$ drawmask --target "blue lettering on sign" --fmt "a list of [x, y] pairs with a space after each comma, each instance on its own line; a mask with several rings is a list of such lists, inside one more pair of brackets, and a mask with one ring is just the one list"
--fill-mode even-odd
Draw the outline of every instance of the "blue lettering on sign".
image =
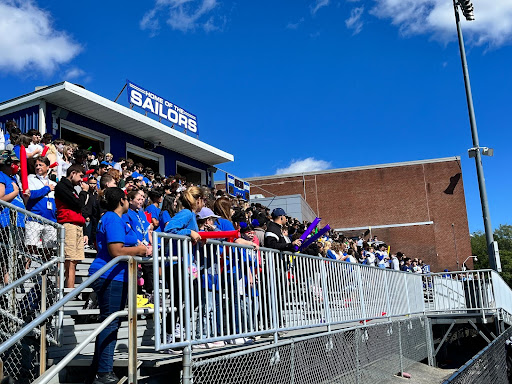
[[158, 116], [159, 118], [164, 119], [189, 131], [195, 134], [198, 134], [197, 117], [180, 107], [133, 83], [127, 80], [127, 86], [128, 102], [131, 104], [141, 108]]

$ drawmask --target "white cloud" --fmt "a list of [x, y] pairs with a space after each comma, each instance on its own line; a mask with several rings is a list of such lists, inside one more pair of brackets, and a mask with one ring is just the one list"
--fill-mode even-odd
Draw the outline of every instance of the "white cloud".
[[70, 68], [64, 72], [64, 77], [61, 79], [68, 81], [79, 81], [82, 83], [88, 83], [92, 81], [92, 77], [89, 75], [83, 70], [79, 68], [75, 67]]
[[351, 13], [349, 18], [345, 20], [346, 27], [349, 29], [353, 30], [353, 35], [360, 33], [363, 27], [363, 22], [361, 19], [362, 16], [364, 11], [364, 6], [352, 8]]
[[7, 71], [18, 72], [33, 70], [50, 73], [56, 70], [59, 65], [71, 61], [81, 50], [81, 46], [75, 42], [64, 32], [55, 30], [52, 25], [51, 14], [41, 9], [31, 0], [0, 0], [0, 69]]
[[324, 7], [329, 5], [330, 4], [330, 0], [315, 0], [315, 4], [311, 6], [311, 14], [315, 15], [318, 11], [319, 10]]
[[70, 80], [78, 78], [83, 76], [86, 74], [83, 70], [79, 68], [74, 67], [69, 69], [65, 72], [64, 79], [66, 80]]
[[331, 163], [323, 160], [317, 160], [311, 157], [301, 160], [293, 160], [288, 167], [284, 168], [280, 168], [276, 170], [276, 175], [284, 174], [297, 173], [301, 173], [315, 171], [319, 171], [327, 169], [331, 167]]
[[296, 29], [305, 21], [304, 17], [303, 17], [300, 19], [295, 23], [289, 22], [286, 27], [287, 29], [291, 29], [295, 30]]
[[[371, 13], [383, 19], [390, 19], [393, 25], [398, 26], [402, 35], [428, 34], [441, 41], [448, 41], [456, 39], [455, 21], [452, 2], [444, 0], [375, 0], [376, 4]], [[474, 3], [476, 21], [466, 22], [461, 13], [461, 20], [466, 40], [475, 45], [487, 45], [494, 47], [512, 43], [512, 1], [508, 0], [494, 0]]]
[[210, 13], [220, 4], [215, 0], [156, 0], [153, 8], [144, 15], [140, 22], [141, 29], [150, 31], [152, 36], [156, 34], [160, 28], [160, 22], [161, 18], [165, 18], [168, 25], [174, 30], [178, 30], [185, 33], [200, 28], [207, 32], [221, 30], [226, 21], [224, 17], [219, 21]]

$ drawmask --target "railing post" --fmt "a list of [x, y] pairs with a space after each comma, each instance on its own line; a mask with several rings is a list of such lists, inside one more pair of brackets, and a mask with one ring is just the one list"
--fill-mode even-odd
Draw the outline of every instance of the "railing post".
[[[58, 287], [58, 300], [61, 300], [64, 296], [64, 286], [65, 274], [64, 276], [65, 256], [64, 248], [65, 240], [65, 231], [64, 226], [61, 226], [59, 233], [59, 262], [58, 266], [59, 270]], [[62, 343], [62, 330], [64, 315], [64, 310], [63, 306], [59, 308], [57, 330], [57, 339], [60, 346]]]
[[325, 265], [326, 261], [321, 260], [321, 272], [322, 286], [324, 306], [325, 317], [326, 319], [328, 332], [331, 333], [331, 324], [332, 320], [331, 318], [328, 287], [326, 275], [326, 269]]
[[404, 368], [403, 367], [403, 357], [402, 344], [402, 340], [401, 329], [402, 323], [399, 319], [398, 324], [399, 342], [399, 356], [400, 372], [400, 376], [403, 377]]
[[[40, 342], [40, 357], [39, 375], [42, 375], [46, 370], [46, 322], [41, 325]], [[46, 311], [47, 289], [47, 274], [45, 270], [41, 276], [42, 281], [41, 282], [41, 297], [40, 312], [43, 313]]]
[[366, 324], [367, 315], [366, 312], [364, 297], [364, 293], [362, 285], [361, 266], [358, 266], [357, 269], [358, 284], [360, 300], [361, 305], [361, 309], [364, 321], [364, 324]]
[[387, 312], [388, 318], [391, 318], [392, 315], [391, 312], [390, 300], [389, 293], [388, 278], [387, 277], [389, 273], [385, 270], [384, 269], [384, 273], [385, 291], [387, 307]]
[[408, 289], [407, 282], [407, 273], [405, 273], [403, 274], [404, 278], [404, 285], [406, 296], [407, 301], [408, 313], [409, 314], [411, 313], [410, 302]]
[[359, 384], [361, 383], [361, 368], [359, 352], [359, 347], [361, 336], [359, 327], [354, 330], [355, 349], [356, 365], [356, 383]]
[[428, 361], [428, 365], [434, 367], [435, 365], [435, 357], [433, 353], [434, 349], [432, 324], [428, 317], [426, 315], [425, 320], [425, 324], [427, 348]]
[[[154, 276], [153, 283], [153, 287], [154, 307], [155, 311], [154, 315], [155, 345], [156, 350], [160, 349], [162, 338], [161, 331], [162, 331], [161, 327], [163, 315], [160, 312], [160, 279], [158, 278], [159, 274], [159, 242], [158, 233], [154, 230], [152, 235], [152, 239], [153, 275]], [[162, 269], [162, 276], [165, 276], [165, 271], [166, 270]], [[163, 243], [162, 245], [162, 253], [163, 251]], [[164, 338], [164, 344], [166, 341]]]
[[128, 351], [128, 383], [131, 384], [137, 383], [137, 301], [136, 297], [137, 293], [137, 263], [132, 257], [128, 262], [128, 318], [129, 328]]
[[[188, 276], [190, 254], [189, 253], [188, 241], [184, 240], [182, 243], [182, 252], [183, 264], [182, 276], [183, 286], [182, 284], [184, 303], [185, 309], [184, 314], [184, 318], [180, 320], [183, 328], [184, 325], [184, 334], [185, 340], [190, 343], [185, 346], [183, 350], [182, 367], [183, 367], [182, 380], [183, 384], [192, 384], [191, 359], [191, 344], [190, 346], [191, 336], [191, 329], [190, 329], [192, 318], [191, 319], [190, 296], [190, 289], [191, 289]], [[182, 306], [181, 301], [177, 305]]]
[[[274, 329], [275, 329], [274, 334], [274, 343], [278, 343], [278, 333], [279, 323], [277, 317], [277, 309], [278, 301], [276, 287], [276, 272], [274, 264], [274, 260], [273, 256], [276, 252], [267, 252], [268, 271], [270, 278], [269, 280], [271, 301], [272, 305], [271, 304], [272, 321]], [[283, 254], [279, 253], [280, 257]]]
[[[483, 325], [484, 324], [488, 323], [485, 315], [485, 311], [484, 309], [486, 306], [483, 299], [482, 288], [482, 286], [483, 272], [477, 272], [478, 282], [478, 288], [480, 300], [481, 309]], [[485, 283], [484, 286], [485, 288]]]

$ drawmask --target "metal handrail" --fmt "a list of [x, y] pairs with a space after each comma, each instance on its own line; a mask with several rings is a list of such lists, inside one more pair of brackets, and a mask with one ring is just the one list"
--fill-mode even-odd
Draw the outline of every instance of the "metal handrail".
[[142, 260], [139, 258], [128, 256], [119, 256], [114, 258], [83, 282], [79, 286], [75, 288], [64, 297], [55, 303], [43, 313], [42, 313], [36, 318], [16, 333], [8, 340], [4, 343], [0, 345], [0, 354], [7, 350], [28, 334], [36, 327], [40, 325], [59, 310], [62, 307], [73, 299], [86, 288], [88, 287], [105, 272], [120, 261], [127, 261], [131, 259]]
[[22, 277], [16, 280], [0, 289], [0, 296], [4, 295], [4, 294], [22, 284], [26, 281], [32, 278], [60, 261], [58, 258], [54, 258], [32, 271], [26, 274]]
[[45, 224], [50, 225], [56, 228], [61, 229], [63, 228], [63, 225], [59, 224], [27, 210], [16, 206], [10, 203], [0, 200], [0, 206], [4, 206], [8, 208], [19, 212], [27, 216], [27, 217], [36, 218], [38, 222], [41, 222]]
[[[52, 378], [60, 372], [75, 357], [102, 331], [116, 318], [126, 316], [130, 313], [127, 309], [126, 310], [118, 311], [110, 315], [101, 323], [79, 344], [55, 365], [54, 365], [34, 381], [34, 384], [45, 384], [51, 381]], [[148, 308], [143, 308], [141, 309], [137, 309], [137, 315], [148, 315], [154, 313], [154, 309]]]
[[[384, 303], [378, 303], [373, 296], [368, 296], [361, 291], [359, 295], [361, 302], [360, 306], [355, 305], [354, 316], [349, 318], [340, 313], [338, 299], [330, 304], [332, 290], [328, 280], [331, 276], [329, 266], [339, 266], [340, 273], [354, 271], [353, 277], [360, 280], [353, 281], [361, 290], [363, 285], [362, 275], [381, 273], [381, 268], [335, 260], [327, 259], [319, 256], [279, 251], [259, 246], [257, 251], [266, 252], [266, 256], [260, 253], [262, 259], [266, 259], [267, 267], [261, 276], [266, 280], [267, 286], [262, 288], [268, 292], [269, 304], [247, 294], [249, 319], [235, 320], [229, 325], [241, 327], [240, 331], [215, 332], [215, 336], [205, 335], [199, 336], [191, 335], [188, 326], [189, 321], [185, 321], [184, 334], [181, 341], [166, 342], [162, 339], [165, 328], [163, 318], [156, 317], [155, 336], [155, 350], [179, 347], [183, 347], [215, 341], [229, 340], [240, 337], [249, 337], [272, 333], [276, 336], [277, 332], [325, 327], [329, 330], [331, 325], [335, 325], [357, 321], [361, 321], [365, 323], [370, 319], [385, 318], [389, 319], [406, 315], [425, 314], [423, 297], [409, 300], [409, 291], [405, 290], [403, 304], [395, 305], [388, 300]], [[287, 303], [293, 305], [299, 298], [296, 288], [291, 288], [282, 282], [282, 272], [286, 272], [285, 265], [278, 266], [277, 260], [286, 260], [290, 255], [314, 266], [310, 272], [323, 278], [316, 283], [322, 290], [322, 304], [318, 304], [312, 309], [318, 313], [316, 319], [304, 321], [299, 320], [294, 324], [279, 324], [274, 312], [282, 310], [282, 303], [273, 299], [278, 295], [283, 295], [287, 297]], [[182, 292], [179, 297], [171, 298], [171, 306], [176, 306], [177, 299], [181, 304], [177, 309], [187, 311], [195, 304], [186, 297], [191, 286], [188, 281], [189, 275], [187, 271], [190, 255], [192, 251], [190, 237], [153, 232], [153, 239], [154, 273], [157, 277], [158, 269], [164, 267], [163, 260], [165, 246], [172, 247], [174, 256], [178, 255], [179, 260], [176, 266], [180, 280]], [[236, 280], [246, 278], [246, 273], [242, 271], [246, 265], [247, 261], [238, 261], [238, 256], [241, 249], [256, 251], [254, 246], [209, 239], [205, 245], [205, 252], [209, 245], [218, 247], [210, 250], [225, 248], [222, 254], [231, 259], [230, 264], [237, 270], [232, 278]], [[418, 294], [422, 287], [420, 275], [386, 269], [382, 277], [385, 281], [385, 285], [390, 284], [413, 284], [416, 288], [414, 292]], [[249, 326], [249, 321], [254, 321], [251, 314], [251, 300], [258, 301], [259, 306], [264, 306], [270, 318], [265, 318], [265, 325], [253, 323]], [[225, 309], [240, 317], [240, 309], [234, 309], [231, 302], [224, 299], [218, 299], [220, 307], [218, 311], [223, 312], [222, 306], [227, 305]], [[224, 274], [217, 272], [219, 280], [226, 281], [226, 272], [225, 260], [217, 260], [219, 251], [213, 255], [213, 263], [219, 263], [220, 268], [224, 269]], [[164, 283], [168, 283], [162, 272], [162, 281], [155, 280], [154, 291], [158, 292]], [[161, 303], [161, 299], [157, 293], [155, 297], [155, 307], [164, 307], [168, 305], [165, 301]], [[234, 320], [228, 315], [221, 315], [217, 325]], [[307, 300], [310, 305], [316, 305], [310, 293], [306, 292], [310, 296]], [[198, 278], [206, 277], [206, 272], [198, 271]], [[162, 239], [178, 241], [173, 246]], [[196, 330], [201, 332], [205, 330], [201, 325], [197, 325]], [[187, 313], [180, 313], [180, 318], [188, 319]], [[305, 282], [310, 278], [303, 274], [301, 281]], [[335, 271], [337, 277], [340, 281], [345, 278]], [[331, 307], [336, 309], [334, 316], [331, 315]], [[203, 262], [196, 261], [198, 270]], [[368, 300], [368, 306], [365, 310], [364, 300]], [[232, 288], [228, 295], [233, 295]], [[230, 288], [234, 283], [228, 283]], [[261, 286], [257, 288], [261, 293]], [[215, 286], [224, 284], [220, 282]], [[276, 266], [280, 271], [275, 271]], [[397, 281], [396, 276], [401, 276]], [[383, 315], [380, 309], [381, 304]]]

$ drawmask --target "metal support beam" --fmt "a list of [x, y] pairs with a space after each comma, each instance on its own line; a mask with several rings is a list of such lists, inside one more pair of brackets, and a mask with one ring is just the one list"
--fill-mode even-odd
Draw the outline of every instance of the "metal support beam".
[[[41, 324], [40, 345], [40, 358], [39, 375], [41, 376], [46, 370], [47, 349], [46, 346], [47, 345], [46, 340], [46, 333], [47, 335], [46, 323]], [[46, 311], [47, 293], [47, 274], [45, 270], [41, 277], [42, 282], [41, 283], [41, 297], [40, 312], [43, 313]]]
[[470, 320], [468, 320], [468, 322], [479, 334], [487, 343], [491, 343], [491, 340], [484, 335], [482, 331], [478, 329], [478, 328], [475, 324], [475, 323]]
[[455, 325], [455, 321], [453, 321], [449, 327], [447, 331], [443, 337], [440, 343], [434, 352], [433, 356], [435, 357], [446, 340], [450, 332], [454, 326]]
[[137, 293], [137, 263], [133, 258], [128, 261], [128, 318], [129, 328], [128, 351], [128, 383], [131, 384], [137, 383], [137, 301], [136, 297]]

